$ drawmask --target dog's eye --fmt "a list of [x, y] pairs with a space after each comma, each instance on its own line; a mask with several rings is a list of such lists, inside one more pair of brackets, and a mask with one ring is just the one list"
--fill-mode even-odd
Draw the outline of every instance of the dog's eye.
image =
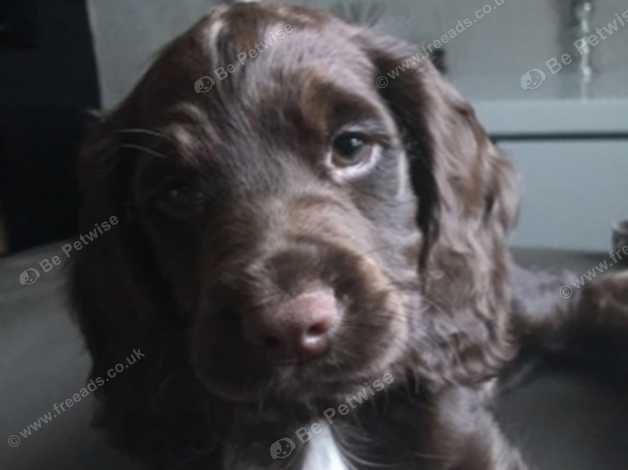
[[158, 196], [156, 200], [156, 208], [172, 216], [190, 216], [200, 211], [205, 207], [206, 199], [205, 194], [193, 186], [184, 184], [180, 185], [172, 185], [165, 189]]
[[167, 190], [165, 196], [170, 202], [178, 204], [190, 205], [202, 203], [204, 200], [204, 195], [200, 192], [189, 186], [182, 186], [178, 187], [174, 187]]
[[373, 152], [373, 145], [367, 139], [367, 137], [362, 134], [354, 132], [347, 132], [336, 137], [333, 143], [333, 149], [332, 162], [335, 166], [343, 168], [360, 164], [369, 159]]

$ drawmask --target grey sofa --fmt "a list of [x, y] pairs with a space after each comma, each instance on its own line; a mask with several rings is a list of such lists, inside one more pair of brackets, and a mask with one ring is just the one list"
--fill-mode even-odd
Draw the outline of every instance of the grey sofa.
[[[136, 468], [115, 452], [108, 449], [101, 434], [89, 429], [94, 405], [93, 398], [89, 396], [63, 411], [58, 406], [79, 391], [85, 383], [90, 365], [90, 359], [70, 315], [66, 291], [66, 283], [69, 264], [65, 263], [45, 273], [39, 263], [58, 255], [63, 256], [59, 244], [34, 249], [14, 257], [0, 259], [0, 436], [0, 470], [23, 470], [46, 469], [62, 470], [79, 469], [111, 469], [124, 470]], [[25, 284], [19, 278], [24, 271], [34, 267], [41, 275], [33, 284]], [[46, 412], [55, 416], [45, 424]], [[41, 429], [32, 430], [39, 418]], [[31, 424], [31, 434], [27, 435], [25, 430]], [[60, 415], [55, 415], [55, 403], [60, 411]]]
[[[0, 470], [112, 470], [130, 470], [139, 467], [108, 447], [101, 433], [90, 427], [90, 420], [94, 407], [93, 396], [87, 396], [55, 416], [47, 423], [42, 423], [41, 417], [78, 392], [85, 385], [90, 363], [89, 357], [71, 317], [66, 291], [66, 280], [71, 260], [43, 273], [40, 262], [62, 254], [60, 245], [56, 244], [0, 260], [0, 438]], [[559, 371], [546, 371], [529, 383], [505, 395], [497, 410], [504, 427], [513, 440], [522, 447], [527, 458], [541, 470], [628, 470], [628, 399], [587, 377]], [[548, 251], [528, 251], [518, 253], [519, 260], [525, 264], [541, 267], [568, 267], [577, 272], [584, 272], [597, 264], [603, 255]], [[40, 276], [33, 284], [34, 275], [27, 279], [21, 274], [30, 267], [38, 268]], [[33, 424], [39, 420], [41, 428], [33, 431]], [[31, 435], [23, 434], [30, 424]]]

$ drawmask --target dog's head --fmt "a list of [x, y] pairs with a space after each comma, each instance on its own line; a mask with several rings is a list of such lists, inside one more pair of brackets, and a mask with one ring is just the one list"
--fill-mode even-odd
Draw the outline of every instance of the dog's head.
[[143, 345], [147, 363], [124, 379], [138, 396], [158, 387], [167, 375], [188, 367], [205, 391], [229, 400], [309, 401], [343, 395], [391, 370], [400, 381], [409, 373], [433, 383], [483, 380], [508, 356], [508, 256], [504, 240], [517, 212], [511, 167], [498, 155], [469, 106], [441, 77], [428, 60], [406, 44], [345, 23], [325, 14], [300, 8], [243, 4], [218, 8], [166, 48], [129, 97], [96, 128], [83, 153], [81, 176], [86, 194], [83, 231], [115, 214], [121, 223], [82, 253], [75, 274], [75, 292], [80, 318], [99, 374], [128, 350]]

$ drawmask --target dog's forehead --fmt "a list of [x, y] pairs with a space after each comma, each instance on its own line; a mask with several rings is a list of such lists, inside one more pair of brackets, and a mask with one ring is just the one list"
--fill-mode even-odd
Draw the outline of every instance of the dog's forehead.
[[[195, 35], [200, 38], [202, 54], [209, 65], [209, 75], [217, 88], [222, 84], [238, 84], [233, 87], [241, 97], [248, 87], [264, 86], [259, 80], [271, 75], [287, 80], [300, 78], [289, 75], [302, 73], [306, 69], [316, 72], [324, 70], [327, 80], [344, 78], [346, 82], [361, 74], [367, 75], [372, 63], [350, 37], [355, 33], [354, 28], [329, 15], [319, 12], [296, 7], [282, 6], [266, 6], [254, 3], [246, 3], [217, 9], [198, 25]], [[350, 88], [356, 85], [346, 84]]]
[[[188, 84], [182, 88], [183, 99], [171, 99], [171, 88], [165, 89], [167, 82], [162, 75], [156, 74], [151, 84], [163, 90], [161, 112], [146, 116], [176, 144], [176, 153], [188, 161], [223, 156], [226, 160], [241, 159], [265, 146], [270, 154], [274, 150], [289, 151], [300, 150], [304, 143], [318, 137], [320, 143], [342, 125], [352, 121], [382, 118], [393, 129], [392, 121], [374, 84], [375, 67], [356, 41], [352, 40], [353, 27], [323, 13], [292, 7], [274, 7], [252, 4], [237, 4], [233, 6], [219, 7], [172, 46], [165, 58], [167, 64], [176, 66], [166, 68]], [[202, 74], [212, 79], [207, 89], [196, 89], [190, 85]], [[238, 155], [228, 158], [238, 148]], [[153, 91], [148, 93], [153, 97], [157, 94]]]
[[267, 37], [282, 30], [293, 30], [309, 28], [321, 30], [332, 18], [317, 11], [288, 6], [267, 6], [253, 2], [251, 3], [241, 3], [230, 6], [223, 6], [217, 7], [197, 25], [196, 29], [205, 45], [209, 54], [215, 55], [221, 40], [228, 40], [235, 50], [244, 51], [254, 49], [261, 43], [265, 43]]
[[269, 35], [281, 28], [292, 29], [314, 28], [321, 29], [331, 18], [325, 16], [319, 12], [284, 6], [267, 7], [257, 3], [242, 3], [231, 6], [216, 7], [197, 27], [211, 53], [215, 51], [220, 40], [227, 38], [235, 49], [243, 51], [253, 49]]

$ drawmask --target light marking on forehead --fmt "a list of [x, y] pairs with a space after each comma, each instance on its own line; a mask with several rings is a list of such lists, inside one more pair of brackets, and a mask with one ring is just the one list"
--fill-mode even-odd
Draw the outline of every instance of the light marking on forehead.
[[227, 25], [227, 23], [223, 18], [229, 7], [223, 6], [219, 6], [213, 11], [210, 17], [211, 24], [207, 30], [205, 30], [205, 35], [203, 43], [208, 48], [207, 51], [212, 58], [217, 59], [218, 57], [218, 41], [223, 31]]

